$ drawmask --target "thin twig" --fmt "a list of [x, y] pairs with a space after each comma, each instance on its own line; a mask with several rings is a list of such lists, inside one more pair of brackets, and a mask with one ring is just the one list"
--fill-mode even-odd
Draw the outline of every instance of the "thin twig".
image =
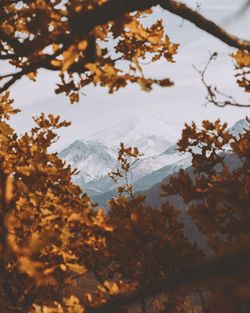
[[[199, 70], [194, 64], [193, 67], [198, 74], [200, 75], [202, 84], [203, 84], [207, 91], [207, 95], [206, 97], [207, 103], [205, 104], [211, 103], [217, 106], [222, 108], [228, 106], [246, 108], [250, 107], [250, 104], [244, 104], [236, 101], [231, 95], [227, 95], [219, 90], [216, 86], [211, 85], [207, 83], [206, 78], [206, 74], [209, 67], [212, 61], [215, 60], [218, 54], [215, 52], [211, 54], [203, 70]], [[217, 97], [220, 96], [220, 99]]]

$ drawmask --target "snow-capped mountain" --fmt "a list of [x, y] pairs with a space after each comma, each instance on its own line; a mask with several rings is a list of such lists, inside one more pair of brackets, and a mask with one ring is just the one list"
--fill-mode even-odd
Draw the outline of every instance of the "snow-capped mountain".
[[[181, 131], [181, 129], [171, 125], [164, 121], [154, 117], [146, 117], [138, 119], [131, 119], [113, 127], [102, 130], [90, 137], [89, 140], [77, 140], [60, 152], [60, 156], [75, 168], [79, 169], [79, 174], [74, 178], [74, 182], [81, 186], [83, 190], [92, 195], [97, 195], [110, 190], [115, 187], [112, 181], [107, 174], [116, 169], [118, 165], [117, 159], [117, 150], [121, 141], [127, 146], [138, 147], [140, 152], [145, 154], [131, 172], [130, 180], [133, 184], [143, 179], [144, 175], [150, 175], [154, 172], [162, 168], [179, 162], [183, 163], [188, 158], [175, 150], [175, 144]], [[147, 184], [138, 184], [146, 187], [151, 186], [150, 181], [155, 182], [155, 179], [147, 179]]]
[[84, 184], [89, 182], [97, 178], [97, 177], [106, 175], [106, 174], [117, 166], [115, 155], [116, 151], [106, 146], [99, 142], [89, 141], [85, 141], [77, 140], [60, 152], [60, 157], [61, 157], [75, 168], [77, 168], [80, 172], [76, 179]]
[[[138, 147], [140, 152], [145, 154], [140, 161], [136, 163], [133, 169], [131, 170], [130, 181], [133, 185], [135, 190], [145, 190], [158, 183], [167, 176], [177, 171], [181, 168], [186, 169], [191, 163], [190, 155], [177, 152], [176, 143], [181, 134], [181, 129], [171, 125], [164, 121], [154, 117], [128, 120], [113, 127], [100, 131], [89, 138], [89, 140], [77, 140], [60, 152], [60, 156], [80, 172], [74, 178], [74, 182], [80, 186], [87, 193], [92, 196], [99, 196], [106, 193], [107, 194], [116, 187], [111, 179], [108, 175], [108, 173], [117, 169], [118, 165], [117, 156], [117, 152], [120, 142], [124, 142], [126, 146], [134, 146]], [[250, 125], [244, 120], [240, 120], [231, 127], [230, 131], [237, 136], [245, 130]]]
[[[174, 153], [169, 149], [173, 147], [174, 146], [170, 146], [170, 147], [160, 154], [145, 158], [140, 160], [137, 165], [133, 170], [131, 174], [132, 174], [132, 181], [134, 182], [142, 178], [146, 175], [150, 174], [166, 166], [168, 166], [172, 165], [176, 163], [184, 163], [189, 159], [188, 155], [183, 154], [178, 152], [176, 149]], [[188, 164], [189, 166], [189, 161]]]
[[176, 142], [181, 133], [181, 128], [171, 125], [165, 121], [156, 117], [143, 116], [140, 118], [136, 118], [128, 120], [118, 124], [113, 127], [104, 129], [100, 131], [95, 134], [89, 139], [100, 142], [110, 147], [117, 148], [121, 142], [128, 146], [138, 147], [141, 152], [145, 154], [145, 157], [154, 156], [164, 151]]
[[[188, 168], [190, 165], [190, 159], [188, 158], [186, 159], [181, 160], [183, 161], [178, 161], [172, 164], [167, 165], [161, 168], [146, 175], [134, 182], [133, 183], [133, 188], [134, 192], [140, 192], [148, 190], [154, 186], [159, 184], [167, 177], [179, 171], [181, 168], [184, 169]], [[116, 190], [111, 188], [107, 191], [102, 193], [96, 194], [92, 194], [92, 198], [95, 203], [98, 203], [98, 205], [105, 208], [107, 207], [107, 203], [111, 198], [116, 196], [117, 194]]]
[[237, 137], [246, 130], [248, 130], [250, 128], [250, 124], [248, 123], [246, 119], [242, 119], [238, 121], [230, 128], [230, 131], [233, 135]]

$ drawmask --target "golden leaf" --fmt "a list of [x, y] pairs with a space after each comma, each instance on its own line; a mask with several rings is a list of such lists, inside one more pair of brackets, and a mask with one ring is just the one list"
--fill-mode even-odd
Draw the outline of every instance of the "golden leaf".
[[87, 48], [88, 44], [89, 43], [85, 40], [82, 41], [78, 43], [78, 48], [81, 50], [85, 50]]
[[67, 266], [64, 264], [60, 264], [60, 268], [62, 271], [66, 271], [67, 270]]
[[76, 57], [79, 55], [79, 51], [77, 47], [75, 46], [71, 46], [68, 50], [63, 53], [63, 58], [64, 58], [62, 63], [62, 67], [61, 68], [62, 72], [66, 71], [75, 61]]
[[33, 81], [36, 81], [36, 72], [31, 72], [27, 74], [28, 78]]
[[80, 303], [79, 299], [75, 296], [73, 295], [68, 298], [64, 298], [63, 301], [67, 309], [67, 313], [82, 313], [84, 312], [84, 308], [83, 307]]
[[7, 202], [10, 202], [13, 196], [13, 189], [14, 187], [13, 182], [14, 184], [13, 178], [12, 176], [8, 176], [7, 179], [6, 183], [5, 198]]
[[130, 215], [130, 218], [133, 223], [136, 223], [138, 220], [138, 214], [134, 212], [133, 211]]
[[88, 270], [82, 265], [74, 263], [75, 264], [70, 263], [66, 263], [67, 267], [72, 271], [76, 273], [81, 275], [82, 274], [86, 273]]

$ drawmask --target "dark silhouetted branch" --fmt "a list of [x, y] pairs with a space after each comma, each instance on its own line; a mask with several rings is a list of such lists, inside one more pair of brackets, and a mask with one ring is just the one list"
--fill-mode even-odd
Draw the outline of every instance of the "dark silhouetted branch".
[[197, 284], [213, 282], [217, 280], [230, 277], [239, 279], [239, 275], [243, 275], [245, 280], [249, 282], [248, 271], [250, 260], [250, 250], [248, 246], [234, 254], [224, 256], [211, 260], [206, 263], [189, 268], [184, 269], [153, 285], [149, 285], [138, 289], [130, 293], [120, 295], [109, 300], [105, 304], [101, 304], [94, 307], [89, 307], [86, 312], [93, 313], [109, 313], [117, 311], [123, 306], [127, 306], [140, 301], [140, 299], [154, 296], [159, 294], [164, 291], [168, 291], [170, 294], [186, 287], [193, 286]]
[[232, 47], [245, 50], [250, 51], [250, 41], [241, 39], [227, 32], [222, 28], [215, 23], [209, 20], [202, 15], [198, 12], [194, 10], [182, 3], [178, 1], [171, 0], [167, 1], [162, 0], [160, 4], [162, 7], [170, 12], [179, 16], [186, 20], [187, 20], [194, 24], [199, 28], [203, 30], [211, 35], [216, 38], [217, 38]]

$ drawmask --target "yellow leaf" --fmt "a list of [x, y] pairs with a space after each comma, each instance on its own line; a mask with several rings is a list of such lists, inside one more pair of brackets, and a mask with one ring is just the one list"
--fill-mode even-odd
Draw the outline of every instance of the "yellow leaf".
[[118, 294], [119, 292], [119, 288], [117, 284], [113, 282], [105, 281], [104, 281], [103, 285], [108, 289], [109, 289], [110, 294], [113, 295]]
[[11, 201], [11, 200], [13, 196], [13, 178], [12, 176], [8, 176], [6, 183], [5, 198], [7, 202]]
[[88, 302], [92, 302], [93, 299], [91, 294], [89, 293], [85, 293], [85, 297], [87, 298]]
[[0, 122], [0, 134], [1, 136], [1, 132], [4, 136], [8, 136], [12, 134], [13, 132], [12, 128], [6, 123], [3, 121], [4, 122]]
[[87, 271], [87, 269], [82, 265], [78, 264], [66, 263], [66, 264], [70, 270], [76, 273], [81, 275], [82, 274], [86, 273]]
[[66, 71], [75, 61], [76, 57], [79, 55], [79, 51], [75, 46], [71, 46], [68, 50], [63, 53], [64, 61], [63, 59], [62, 69], [61, 67], [62, 72]]
[[66, 265], [62, 264], [60, 264], [60, 268], [62, 271], [66, 271], [67, 269]]
[[56, 67], [61, 67], [62, 61], [54, 59], [54, 60], [51, 61], [51, 64]]
[[13, 35], [14, 31], [14, 27], [12, 25], [5, 23], [7, 24], [4, 24], [3, 28], [5, 32], [9, 35]]
[[138, 214], [134, 212], [132, 212], [130, 216], [131, 221], [134, 223], [136, 223], [138, 220]]
[[64, 298], [64, 301], [63, 301], [67, 309], [67, 313], [83, 313], [84, 311], [84, 309], [80, 303], [79, 299], [73, 295], [68, 298]]
[[88, 44], [89, 43], [85, 40], [82, 41], [78, 43], [78, 48], [81, 50], [85, 50], [87, 48]]
[[22, 256], [20, 258], [19, 256], [19, 261], [20, 271], [25, 273], [29, 276], [32, 277], [36, 276], [38, 271], [42, 268], [43, 264], [43, 263], [35, 261], [30, 260], [28, 257]]
[[35, 72], [31, 72], [27, 74], [28, 78], [33, 81], [36, 81], [36, 73]]

